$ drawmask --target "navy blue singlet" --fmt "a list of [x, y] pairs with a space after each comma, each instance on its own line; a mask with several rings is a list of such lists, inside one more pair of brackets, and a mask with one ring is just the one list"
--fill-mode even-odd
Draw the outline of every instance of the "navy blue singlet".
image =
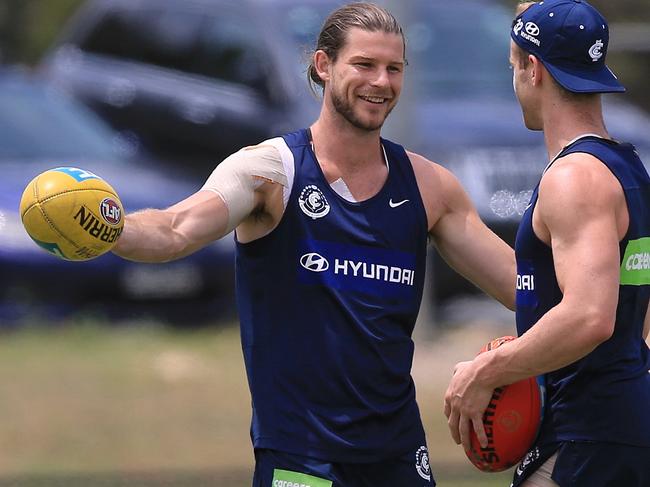
[[[598, 441], [648, 447], [650, 443], [650, 364], [648, 348], [642, 337], [643, 324], [650, 295], [650, 179], [633, 146], [586, 135], [566, 148], [555, 159], [577, 152], [591, 154], [604, 163], [617, 178], [625, 193], [630, 220], [628, 232], [620, 242], [621, 265], [619, 299], [613, 336], [582, 359], [561, 369], [545, 375], [547, 394], [546, 412], [538, 442], [540, 445], [561, 441]], [[538, 196], [539, 185], [533, 193], [530, 206], [524, 214], [516, 238], [517, 274], [516, 320], [519, 335], [523, 334], [563, 298], [558, 286], [551, 249], [533, 234], [532, 215]]]
[[354, 203], [341, 198], [328, 184], [311, 148], [308, 131], [304, 130], [283, 136], [284, 156], [291, 159], [295, 174], [287, 206], [279, 224], [269, 235], [249, 243], [237, 245], [237, 292], [244, 356], [253, 404], [252, 437], [254, 446], [324, 459], [333, 462], [374, 462], [398, 456], [425, 444], [411, 371], [414, 346], [411, 336], [422, 296], [428, 233], [426, 215], [410, 161], [402, 147], [382, 139], [389, 169], [388, 178], [379, 193], [364, 202]]

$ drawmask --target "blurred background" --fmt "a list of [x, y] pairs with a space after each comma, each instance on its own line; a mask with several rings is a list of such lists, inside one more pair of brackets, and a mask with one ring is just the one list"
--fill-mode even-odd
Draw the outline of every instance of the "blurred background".
[[[307, 89], [305, 60], [326, 15], [344, 1], [331, 0], [0, 0], [0, 257], [0, 414], [0, 485], [111, 485], [250, 486], [252, 456], [248, 434], [250, 404], [240, 349], [233, 289], [233, 243], [231, 235], [190, 257], [166, 265], [138, 265], [108, 255], [82, 264], [55, 260], [32, 243], [22, 228], [17, 208], [23, 188], [38, 172], [66, 164], [89, 169], [110, 181], [129, 210], [167, 206], [197, 190], [219, 161], [241, 147], [310, 124], [318, 114], [319, 102]], [[525, 130], [512, 89], [508, 58], [509, 30], [516, 2], [509, 0], [384, 0], [405, 27], [408, 39], [406, 85], [400, 103], [385, 126], [384, 135], [450, 168], [460, 178], [487, 224], [511, 244], [519, 218], [547, 160], [541, 135]], [[514, 333], [513, 315], [484, 299], [478, 291], [456, 275], [431, 251], [426, 291], [417, 328], [414, 373], [436, 478], [443, 486], [508, 485], [510, 474], [480, 474], [448, 437], [440, 403], [454, 363], [472, 356], [489, 338]], [[608, 64], [628, 88], [628, 94], [604, 97], [606, 121], [613, 137], [634, 143], [645, 160], [650, 162], [650, 2], [593, 0], [610, 22], [611, 37]]]

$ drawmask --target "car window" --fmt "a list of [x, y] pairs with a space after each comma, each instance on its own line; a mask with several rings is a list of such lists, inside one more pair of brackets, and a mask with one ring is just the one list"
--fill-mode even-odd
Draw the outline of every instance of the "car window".
[[183, 70], [187, 68], [187, 64], [196, 42], [198, 28], [202, 19], [200, 15], [185, 12], [179, 13], [175, 23], [161, 10], [111, 10], [106, 13], [90, 33], [81, 43], [80, 47], [85, 51], [138, 61], [170, 68]]
[[242, 84], [262, 91], [265, 86], [266, 64], [255, 29], [250, 29], [250, 21], [243, 13], [220, 11], [218, 18], [209, 16], [200, 11], [188, 10], [168, 10], [161, 7], [155, 8], [124, 10], [113, 10], [106, 13], [103, 18], [80, 46], [85, 51], [131, 60], [175, 70]]

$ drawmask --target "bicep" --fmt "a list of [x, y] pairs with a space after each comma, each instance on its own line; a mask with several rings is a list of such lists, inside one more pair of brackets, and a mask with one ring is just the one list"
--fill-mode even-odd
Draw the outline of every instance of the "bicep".
[[606, 169], [600, 167], [573, 165], [551, 171], [545, 176], [540, 187], [540, 197], [535, 211], [539, 221], [548, 230], [558, 284], [563, 294], [563, 302], [583, 311], [610, 318], [613, 325], [618, 296], [620, 273], [619, 231], [616, 209], [623, 197], [621, 188]]
[[555, 269], [559, 286], [565, 297], [572, 298], [579, 302], [600, 302], [611, 306], [612, 298], [617, 296], [620, 271], [620, 255], [615, 223], [613, 216], [609, 212], [602, 214], [575, 214], [562, 217], [567, 221], [549, 227]]

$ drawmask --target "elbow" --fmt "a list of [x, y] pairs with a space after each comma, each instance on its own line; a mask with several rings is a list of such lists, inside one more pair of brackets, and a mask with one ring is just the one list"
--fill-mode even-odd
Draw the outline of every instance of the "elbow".
[[507, 296], [507, 300], [503, 303], [508, 309], [512, 311], [516, 311], [516, 294], [514, 290], [514, 288]]
[[509, 280], [502, 287], [503, 293], [500, 298], [498, 298], [501, 303], [507, 308], [512, 311], [516, 311], [516, 283]]
[[584, 329], [587, 333], [587, 339], [594, 348], [611, 338], [614, 332], [615, 326], [615, 313], [610, 313], [606, 312], [601, 309], [596, 309], [591, 312], [587, 313], [584, 320]]
[[170, 237], [167, 248], [163, 254], [162, 261], [163, 263], [173, 261], [184, 257], [190, 253], [189, 244], [186, 238], [181, 235], [174, 232]]
[[502, 304], [510, 310], [512, 311], [516, 311], [516, 302], [517, 272], [516, 265], [514, 262], [514, 253], [513, 255], [513, 261], [506, 275], [507, 277], [501, 288], [506, 291], [505, 292], [504, 296], [501, 300]]

